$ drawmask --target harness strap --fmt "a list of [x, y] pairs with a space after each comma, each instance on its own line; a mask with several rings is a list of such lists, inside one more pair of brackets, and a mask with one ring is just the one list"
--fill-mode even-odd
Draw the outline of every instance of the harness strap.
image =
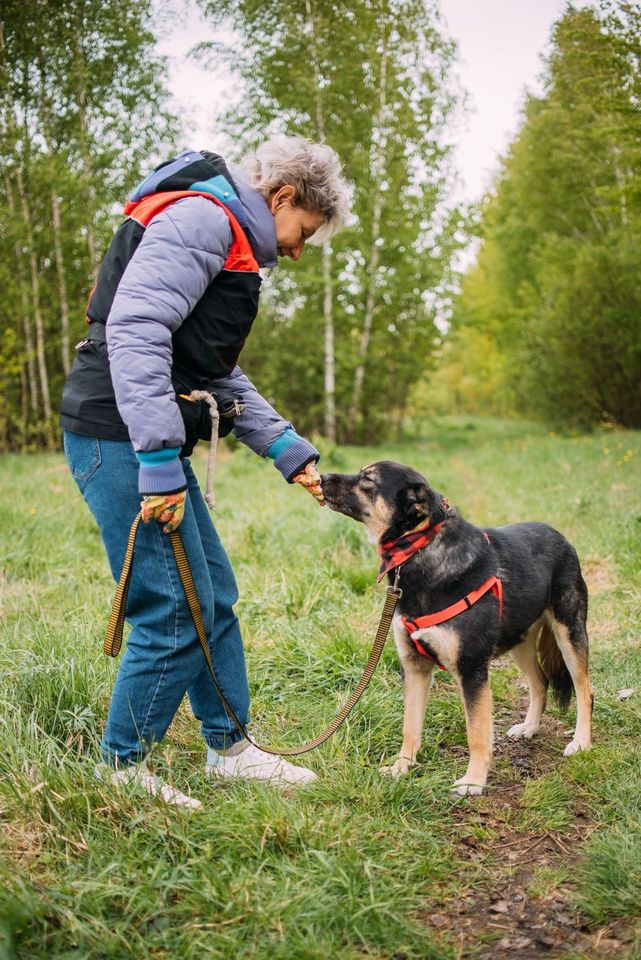
[[[361, 678], [348, 699], [332, 722], [315, 738], [296, 748], [276, 748], [260, 745], [253, 740], [227, 700], [215, 671], [208, 642], [199, 601], [180, 534], [177, 529], [169, 535], [181, 581], [201, 648], [216, 691], [228, 715], [242, 736], [259, 749], [270, 754], [285, 756], [296, 756], [315, 749], [331, 737], [346, 719], [365, 691], [377, 667], [402, 590], [396, 584], [388, 586], [386, 599], [370, 655]], [[121, 650], [127, 596], [130, 582], [135, 548], [135, 540], [141, 516], [139, 513], [133, 522], [129, 536], [121, 575], [116, 592], [104, 642], [104, 653], [114, 658]]]
[[449, 620], [470, 608], [491, 590], [497, 598], [499, 603], [499, 620], [502, 620], [503, 608], [503, 598], [502, 581], [496, 576], [492, 576], [479, 587], [455, 603], [437, 612], [414, 618], [403, 616], [401, 618], [403, 624], [418, 652], [434, 661], [436, 659], [424, 650], [419, 640], [412, 637], [414, 631], [434, 626]]

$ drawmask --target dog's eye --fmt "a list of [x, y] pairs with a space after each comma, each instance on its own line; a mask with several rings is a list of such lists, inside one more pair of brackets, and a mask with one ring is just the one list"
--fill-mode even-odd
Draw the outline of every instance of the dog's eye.
[[360, 485], [369, 488], [373, 487], [375, 484], [373, 480], [370, 477], [364, 476], [360, 478]]

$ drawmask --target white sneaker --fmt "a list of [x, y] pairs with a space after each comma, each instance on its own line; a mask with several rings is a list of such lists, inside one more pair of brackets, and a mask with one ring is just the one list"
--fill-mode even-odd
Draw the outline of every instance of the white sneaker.
[[246, 747], [233, 755], [219, 753], [213, 748], [208, 748], [205, 773], [210, 776], [251, 778], [277, 784], [307, 784], [317, 779], [317, 774], [310, 769], [292, 764], [280, 757], [266, 753], [248, 742]]
[[186, 807], [192, 809], [202, 809], [202, 803], [196, 799], [184, 794], [164, 781], [158, 776], [154, 775], [147, 769], [146, 761], [117, 769], [115, 769], [105, 764], [98, 765], [95, 769], [95, 775], [97, 779], [117, 787], [121, 787], [130, 784], [141, 789], [152, 796], [158, 796], [167, 804]]

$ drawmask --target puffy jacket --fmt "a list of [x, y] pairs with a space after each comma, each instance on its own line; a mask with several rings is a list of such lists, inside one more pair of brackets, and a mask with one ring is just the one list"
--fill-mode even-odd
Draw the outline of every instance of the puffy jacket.
[[[61, 411], [61, 426], [79, 433], [131, 440], [137, 452], [150, 452], [165, 448], [184, 447], [186, 436], [172, 375], [183, 323], [198, 334], [198, 312], [214, 293], [221, 303], [221, 283], [234, 284], [233, 272], [223, 271], [234, 239], [227, 211], [205, 196], [189, 196], [176, 201], [152, 218], [133, 243], [131, 230], [127, 236], [130, 249], [122, 242], [105, 259], [101, 273], [108, 273], [103, 285], [99, 276], [98, 292], [110, 283], [115, 290], [106, 319], [104, 345], [90, 338], [99, 318], [101, 297], [94, 295], [89, 305], [90, 337], [80, 347], [79, 355], [66, 385]], [[229, 316], [218, 335], [219, 350], [209, 349], [212, 370], [226, 375], [207, 378], [210, 387], [235, 394], [244, 404], [244, 411], [234, 418], [234, 435], [258, 454], [265, 457], [272, 446], [281, 451], [274, 462], [287, 479], [319, 455], [313, 446], [294, 432], [290, 423], [280, 416], [233, 361], [244, 339], [235, 325], [234, 301], [230, 296]], [[264, 199], [251, 187], [241, 172], [232, 181], [233, 204], [258, 266], [270, 267], [276, 265], [277, 253], [273, 218]], [[110, 410], [106, 384], [101, 392], [99, 377], [80, 376], [82, 362], [99, 363], [91, 357], [80, 357], [83, 350], [98, 355], [101, 349], [108, 353], [108, 376], [117, 405], [117, 414]], [[171, 163], [192, 168], [203, 156], [187, 150]], [[138, 201], [158, 188], [151, 176], [139, 187], [133, 198]], [[188, 187], [208, 190], [207, 182]], [[232, 349], [225, 352], [224, 337], [228, 338]], [[216, 357], [225, 358], [228, 366], [216, 362]], [[201, 379], [186, 386], [204, 386]], [[154, 176], [166, 174], [166, 166]]]

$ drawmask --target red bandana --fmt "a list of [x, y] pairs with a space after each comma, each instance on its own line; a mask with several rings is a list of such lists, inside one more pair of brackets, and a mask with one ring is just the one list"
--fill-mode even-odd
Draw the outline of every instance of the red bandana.
[[381, 581], [385, 574], [399, 566], [409, 559], [417, 552], [426, 546], [436, 535], [443, 525], [444, 521], [430, 528], [430, 520], [426, 519], [413, 529], [392, 540], [380, 544], [378, 550], [381, 560], [377, 582]]

